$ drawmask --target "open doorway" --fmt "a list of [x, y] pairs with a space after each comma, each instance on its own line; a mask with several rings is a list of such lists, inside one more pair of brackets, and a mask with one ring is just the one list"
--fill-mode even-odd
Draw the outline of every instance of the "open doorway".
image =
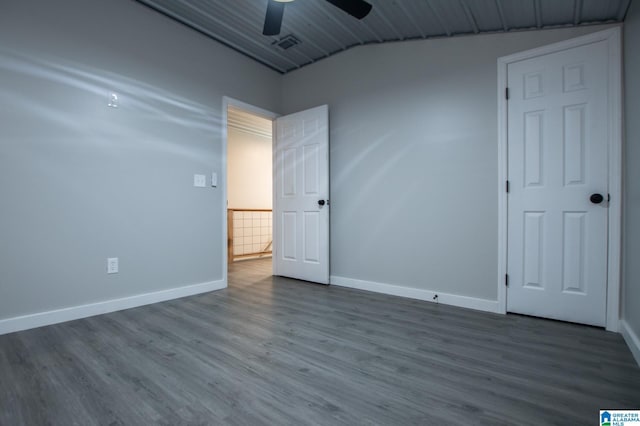
[[227, 264], [260, 260], [263, 269], [267, 263], [271, 274], [271, 257], [273, 249], [273, 162], [273, 120], [276, 115], [228, 98], [225, 106], [226, 116], [226, 192], [227, 204], [226, 208], [227, 222]]
[[[225, 97], [223, 101], [223, 175], [228, 178], [224, 188], [223, 199], [229, 202], [223, 205], [224, 225], [223, 254], [223, 275], [228, 284], [229, 272], [228, 266], [242, 259], [271, 260], [271, 274], [322, 284], [329, 284], [329, 139], [328, 106], [324, 105], [283, 116]], [[240, 187], [243, 202], [236, 202], [228, 192], [234, 192], [235, 183], [240, 181], [254, 183], [271, 184], [272, 203], [253, 204], [258, 198], [265, 199], [263, 195], [247, 198], [257, 187]], [[257, 151], [249, 151], [248, 155], [235, 153], [234, 138], [238, 131], [245, 134], [238, 139], [257, 136], [262, 138], [261, 155], [255, 155]], [[268, 166], [250, 164], [253, 155], [271, 159]], [[271, 176], [266, 172], [259, 178], [255, 171], [263, 168], [271, 171]], [[270, 139], [267, 134], [270, 126], [272, 130]], [[234, 174], [240, 169], [240, 177]]]

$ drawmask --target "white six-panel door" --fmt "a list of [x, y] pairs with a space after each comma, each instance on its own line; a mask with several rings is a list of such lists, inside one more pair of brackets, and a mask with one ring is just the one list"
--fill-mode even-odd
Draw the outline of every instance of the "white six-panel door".
[[328, 108], [326, 105], [276, 119], [275, 131], [274, 168], [275, 181], [274, 192], [274, 274], [325, 284], [329, 284], [329, 193]]
[[[608, 137], [609, 133], [607, 71], [608, 52], [606, 42], [599, 42], [509, 64], [507, 72], [510, 97], [508, 104], [508, 178], [511, 184], [508, 199], [508, 271], [507, 311], [600, 326], [606, 323], [608, 209]], [[589, 199], [594, 194], [601, 194], [605, 200], [597, 205]]]

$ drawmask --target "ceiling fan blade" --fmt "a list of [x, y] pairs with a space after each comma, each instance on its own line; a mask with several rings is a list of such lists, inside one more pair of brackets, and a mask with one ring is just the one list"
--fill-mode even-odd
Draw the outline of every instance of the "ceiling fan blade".
[[263, 34], [268, 36], [277, 35], [280, 33], [283, 18], [285, 3], [279, 2], [273, 0], [269, 0], [267, 8], [263, 30]]
[[372, 9], [372, 5], [364, 0], [325, 0], [328, 2], [342, 10], [352, 16], [358, 19], [362, 19], [367, 16]]

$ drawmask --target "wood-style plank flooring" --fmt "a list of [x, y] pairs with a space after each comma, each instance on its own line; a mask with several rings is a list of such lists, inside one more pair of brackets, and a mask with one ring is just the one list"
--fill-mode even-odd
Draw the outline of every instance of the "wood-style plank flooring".
[[235, 263], [229, 270], [229, 289], [47, 327], [0, 336], [0, 425], [145, 425], [149, 424], [292, 425], [435, 425], [439, 424], [536, 425], [545, 424], [574, 425], [598, 424], [598, 409], [640, 408], [640, 371], [620, 335], [595, 328], [513, 315], [502, 316], [430, 303], [341, 288], [316, 285], [270, 276], [270, 259]]

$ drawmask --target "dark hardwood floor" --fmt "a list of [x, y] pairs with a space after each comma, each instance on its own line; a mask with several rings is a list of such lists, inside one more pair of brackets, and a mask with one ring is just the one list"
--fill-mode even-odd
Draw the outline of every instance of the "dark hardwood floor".
[[299, 425], [314, 424], [375, 425], [445, 424], [530, 425], [550, 424], [575, 425], [598, 424], [598, 409], [640, 408], [640, 371], [620, 335], [589, 327], [512, 315], [502, 316], [401, 298], [270, 277], [270, 259], [235, 263], [229, 270], [230, 288], [221, 291], [2, 336], [0, 336], [0, 425], [135, 425], [160, 424]]

